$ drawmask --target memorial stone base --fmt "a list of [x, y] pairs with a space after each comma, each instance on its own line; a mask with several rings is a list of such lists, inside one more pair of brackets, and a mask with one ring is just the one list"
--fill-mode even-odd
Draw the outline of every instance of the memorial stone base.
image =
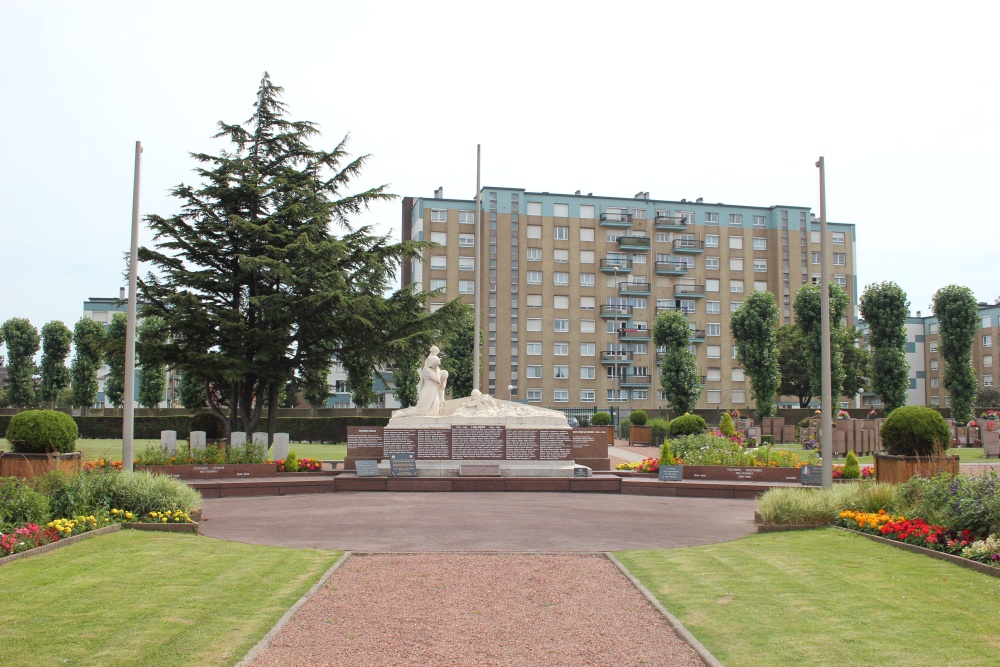
[[[510, 477], [560, 477], [589, 476], [590, 468], [564, 461], [486, 461], [479, 459], [470, 459], [466, 460], [416, 460], [417, 477], [450, 477], [487, 476]], [[377, 464], [381, 476], [390, 476], [390, 461], [382, 460]], [[587, 471], [586, 476], [576, 471], [579, 467]]]

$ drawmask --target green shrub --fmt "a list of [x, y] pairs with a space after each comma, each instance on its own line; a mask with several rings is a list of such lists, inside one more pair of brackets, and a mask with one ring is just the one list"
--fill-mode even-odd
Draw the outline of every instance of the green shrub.
[[264, 462], [267, 457], [267, 446], [263, 444], [258, 444], [248, 440], [244, 445], [229, 448], [226, 457], [226, 463], [233, 464], [255, 464]]
[[670, 422], [665, 419], [660, 418], [656, 418], [648, 421], [647, 425], [651, 426], [651, 432], [654, 442], [661, 442], [670, 434]]
[[891, 455], [912, 456], [931, 456], [942, 455], [951, 442], [951, 432], [944, 418], [935, 410], [921, 406], [905, 406], [893, 410], [882, 424], [880, 435], [884, 449]]
[[78, 435], [78, 428], [72, 417], [64, 413], [51, 410], [30, 410], [13, 415], [6, 431], [6, 436], [14, 452], [31, 453], [60, 452], [72, 452]]
[[774, 446], [774, 435], [762, 435], [761, 437], [763, 446]]
[[732, 437], [738, 434], [733, 424], [732, 419], [728, 412], [725, 412], [721, 418], [719, 427], [722, 434], [727, 437]]
[[44, 525], [49, 519], [50, 508], [48, 498], [25, 484], [15, 477], [0, 478], [0, 533], [10, 532], [15, 528], [27, 523], [33, 523]]
[[607, 426], [612, 424], [612, 418], [610, 414], [605, 412], [598, 412], [593, 415], [592, 422], [593, 426]]
[[854, 452], [848, 452], [842, 474], [842, 479], [859, 479], [861, 476], [861, 471], [859, 462]]
[[579, 427], [588, 427], [590, 424], [590, 419], [587, 415], [582, 415], [578, 417]]
[[676, 461], [672, 453], [670, 441], [665, 439], [662, 444], [660, 450], [660, 457], [659, 461], [661, 465], [675, 465]]
[[297, 457], [294, 451], [290, 451], [284, 463], [284, 468], [285, 472], [299, 472], [299, 465]]
[[781, 487], [773, 488], [758, 498], [758, 513], [765, 524], [792, 525], [834, 525], [838, 519], [840, 511], [847, 510], [874, 512], [884, 508], [891, 513], [897, 513], [896, 485], [874, 482], [869, 484], [836, 484], [828, 489]]
[[648, 418], [647, 413], [643, 410], [639, 409], [632, 412], [629, 417], [629, 421], [632, 425], [637, 426], [642, 426], [646, 425]]
[[226, 431], [225, 424], [219, 416], [211, 412], [200, 412], [192, 417], [190, 423], [190, 431], [205, 431], [207, 440], [218, 440], [226, 437]]
[[37, 480], [36, 489], [48, 497], [52, 517], [65, 518], [102, 510], [117, 509], [131, 511], [138, 514], [146, 514], [151, 511], [181, 510], [190, 513], [201, 506], [201, 495], [180, 480], [168, 476], [139, 472], [130, 473], [108, 470], [88, 473], [50, 473]]
[[933, 525], [940, 525], [957, 530], [968, 529], [976, 533], [1000, 533], [1000, 477], [993, 471], [982, 474], [954, 475], [945, 472], [929, 478], [916, 476], [899, 486], [899, 503], [898, 512], [908, 517], [921, 517]]
[[705, 420], [700, 416], [687, 413], [672, 420], [669, 426], [669, 432], [671, 437], [683, 435], [696, 434], [704, 433], [707, 427]]

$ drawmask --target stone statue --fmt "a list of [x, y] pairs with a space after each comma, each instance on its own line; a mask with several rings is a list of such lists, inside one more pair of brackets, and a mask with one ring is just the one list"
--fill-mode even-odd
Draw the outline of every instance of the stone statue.
[[420, 373], [420, 380], [418, 388], [418, 401], [415, 407], [414, 415], [427, 416], [439, 416], [443, 414], [445, 401], [445, 389], [449, 373], [441, 367], [441, 361], [439, 355], [440, 349], [436, 346], [432, 346]]

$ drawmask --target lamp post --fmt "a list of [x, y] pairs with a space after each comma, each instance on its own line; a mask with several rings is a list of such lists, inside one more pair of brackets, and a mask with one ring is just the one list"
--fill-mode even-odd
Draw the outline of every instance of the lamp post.
[[[613, 355], [613, 377], [614, 379], [613, 388], [615, 403], [619, 402], [620, 392], [618, 385], [619, 381], [618, 370], [618, 357], [620, 348], [618, 323], [618, 316], [620, 307], [617, 296], [613, 297], [615, 302], [614, 311], [614, 328]], [[614, 271], [614, 289], [617, 293], [618, 285], [618, 260], [616, 259], [613, 267]]]
[[514, 388], [512, 384], [509, 384], [507, 388], [508, 388], [509, 394], [509, 401], [512, 401], [512, 394], [513, 388]]
[[820, 292], [821, 304], [821, 363], [822, 367], [821, 380], [821, 445], [822, 467], [822, 487], [828, 488], [832, 487], [832, 396], [831, 358], [832, 354], [830, 337], [831, 331], [829, 289], [829, 271], [827, 255], [828, 244], [827, 237], [825, 185], [825, 159], [821, 155], [816, 163], [819, 170], [821, 262]]

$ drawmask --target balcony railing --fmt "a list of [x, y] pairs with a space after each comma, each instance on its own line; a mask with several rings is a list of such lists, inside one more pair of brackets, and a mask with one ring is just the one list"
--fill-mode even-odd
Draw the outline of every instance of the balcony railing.
[[693, 342], [704, 342], [706, 335], [706, 331], [703, 329], [690, 329], [690, 340]]
[[600, 214], [600, 225], [607, 227], [631, 227], [632, 223], [632, 215], [627, 213], [610, 213], [606, 212]]
[[634, 360], [634, 353], [630, 351], [602, 351], [600, 354], [600, 362], [603, 364], [632, 364]]
[[695, 253], [703, 253], [705, 248], [704, 241], [693, 239], [688, 239], [675, 239], [673, 242], [673, 246], [674, 252]]
[[618, 285], [619, 294], [640, 295], [644, 295], [649, 296], [651, 293], [651, 284], [647, 282], [619, 282]]
[[680, 297], [703, 297], [705, 293], [705, 285], [679, 284], [674, 284], [673, 291], [674, 295]]
[[689, 265], [684, 262], [657, 261], [654, 266], [654, 272], [659, 275], [685, 275], [689, 269]]
[[619, 387], [649, 387], [652, 383], [652, 379], [650, 375], [640, 375], [626, 374], [619, 377]]
[[600, 260], [600, 271], [606, 273], [629, 273], [633, 271], [633, 265], [631, 260], [627, 259], [609, 259], [605, 258]]
[[633, 307], [625, 305], [600, 305], [600, 317], [607, 319], [629, 319], [633, 317]]
[[651, 246], [651, 240], [649, 237], [637, 236], [630, 236], [626, 235], [617, 237], [617, 241], [618, 247], [622, 249], [639, 250], [648, 250]]
[[619, 340], [624, 341], [647, 341], [651, 340], [651, 333], [649, 329], [625, 328], [623, 327], [617, 331]]
[[688, 226], [688, 223], [685, 217], [681, 216], [663, 216], [657, 215], [654, 219], [654, 228], [658, 230], [681, 231], [685, 230]]

